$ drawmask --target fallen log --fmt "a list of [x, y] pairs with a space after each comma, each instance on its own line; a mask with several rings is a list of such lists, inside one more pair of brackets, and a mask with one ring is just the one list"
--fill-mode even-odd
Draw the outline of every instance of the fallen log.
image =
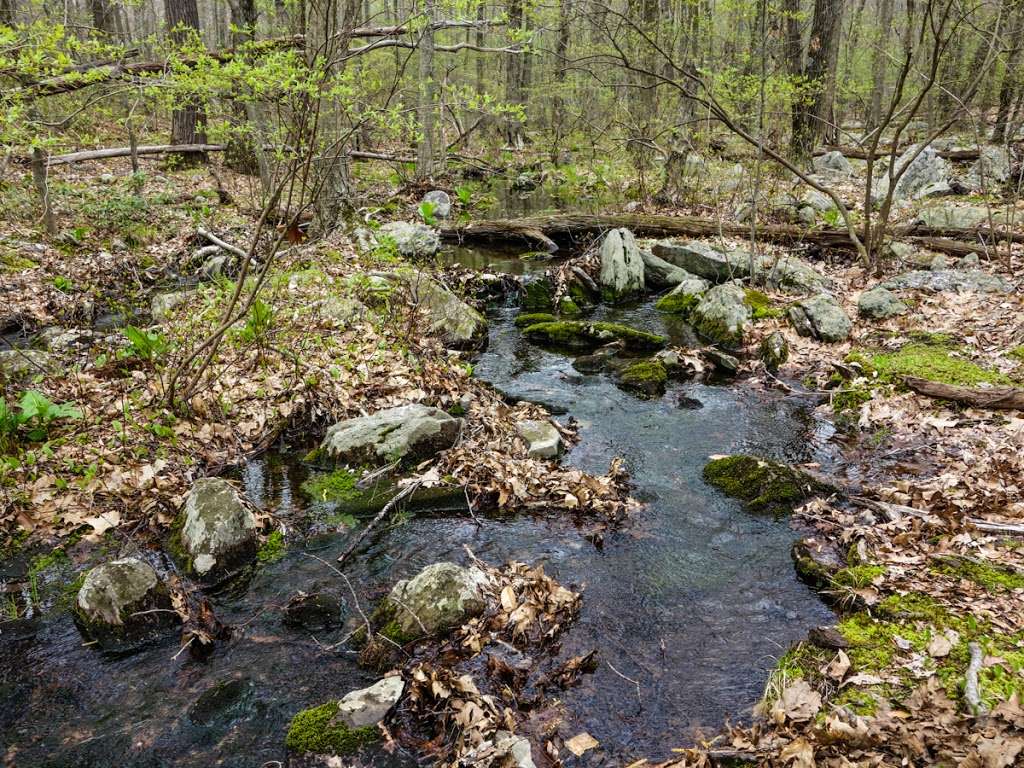
[[[93, 150], [86, 150], [49, 157], [47, 164], [49, 167], [81, 162], [130, 156], [132, 152], [131, 147], [116, 147]], [[182, 145], [144, 145], [135, 147], [135, 154], [140, 156], [170, 153], [208, 153], [225, 151], [228, 146], [219, 144], [186, 144]], [[350, 158], [358, 160], [376, 160], [388, 162], [414, 163], [416, 158], [369, 151], [352, 150], [347, 153]]]
[[[814, 150], [814, 156], [820, 156], [832, 151], [838, 151], [848, 159], [868, 160], [868, 151], [863, 148], [851, 146], [826, 145]], [[936, 149], [938, 156], [948, 160], [959, 161], [978, 160], [981, 151], [976, 147], [964, 149]], [[883, 147], [879, 146], [875, 153], [875, 160], [887, 158], [892, 152], [892, 146]], [[897, 149], [898, 154], [913, 145], [907, 144]]]
[[[610, 229], [627, 228], [640, 237], [725, 237], [749, 239], [750, 225], [689, 216], [673, 216], [638, 214], [556, 214], [511, 220], [482, 220], [459, 226], [443, 226], [440, 231], [443, 240], [461, 243], [496, 243], [523, 244], [552, 252], [562, 246], [573, 247], [602, 235]], [[986, 227], [964, 229], [930, 228], [919, 225], [905, 225], [891, 229], [893, 237], [909, 239], [931, 249], [958, 255], [987, 252], [985, 242], [994, 241], [1024, 243], [1024, 232], [994, 231]], [[847, 231], [840, 228], [809, 229], [796, 225], [774, 224], [757, 226], [757, 237], [763, 241], [786, 245], [810, 245], [818, 248], [850, 250], [854, 248]]]
[[904, 383], [915, 392], [933, 398], [947, 400], [975, 407], [997, 409], [1024, 409], [1024, 388], [1000, 385], [994, 385], [986, 388], [952, 385], [936, 382], [921, 378], [908, 376], [903, 378]]

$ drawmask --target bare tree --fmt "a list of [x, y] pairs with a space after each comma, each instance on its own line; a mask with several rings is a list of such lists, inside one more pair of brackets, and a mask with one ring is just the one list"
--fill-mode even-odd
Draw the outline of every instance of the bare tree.
[[832, 111], [835, 91], [835, 83], [844, 3], [840, 0], [815, 0], [814, 12], [806, 62], [802, 74], [802, 85], [806, 92], [803, 98], [797, 99], [794, 104], [791, 143], [791, 154], [800, 161], [808, 158], [824, 133], [826, 127], [834, 124]]

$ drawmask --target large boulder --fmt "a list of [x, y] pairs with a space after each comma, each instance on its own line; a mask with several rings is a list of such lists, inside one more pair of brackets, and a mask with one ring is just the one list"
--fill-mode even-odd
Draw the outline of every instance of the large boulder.
[[380, 632], [399, 642], [407, 642], [417, 638], [442, 632], [461, 626], [465, 621], [482, 613], [488, 604], [485, 590], [489, 579], [484, 572], [474, 567], [466, 568], [450, 562], [440, 562], [426, 567], [411, 579], [398, 582], [375, 614], [375, 620], [384, 625]]
[[48, 353], [40, 350], [25, 349], [17, 348], [18, 349], [0, 350], [0, 380], [15, 380], [52, 372], [54, 368], [53, 360]]
[[692, 274], [715, 283], [733, 279], [749, 277], [749, 260], [732, 258], [726, 253], [700, 241], [695, 240], [684, 242], [669, 240], [655, 243], [652, 248], [652, 253], [663, 260], [683, 269]]
[[791, 323], [800, 335], [813, 337], [826, 342], [836, 342], [844, 340], [848, 337], [852, 328], [852, 322], [836, 299], [829, 294], [820, 294], [811, 298], [805, 299], [790, 307], [788, 313]]
[[605, 301], [614, 302], [636, 297], [643, 292], [645, 285], [644, 275], [645, 265], [632, 232], [627, 229], [612, 229], [605, 237], [600, 250], [601, 265], [599, 279], [602, 297]]
[[432, 215], [437, 218], [446, 219], [450, 216], [452, 206], [451, 199], [447, 192], [440, 190], [433, 190], [426, 193], [422, 199], [422, 203], [427, 203], [433, 208]]
[[1009, 178], [1011, 171], [1011, 159], [1006, 148], [1001, 146], [986, 145], [981, 148], [978, 160], [973, 163], [967, 174], [965, 181], [967, 186], [973, 191], [991, 191], [1001, 186]]
[[[934, 203], [924, 207], [917, 213], [917, 221], [931, 228], [950, 229], [969, 229], [988, 224], [989, 211], [986, 207], [977, 205], [960, 205], [952, 203]], [[998, 224], [999, 218], [997, 211], [993, 220]]]
[[[903, 202], [917, 197], [920, 192], [931, 185], [941, 182], [948, 182], [951, 172], [950, 166], [932, 146], [926, 147], [917, 154], [919, 145], [910, 146], [896, 161], [893, 169], [894, 175], [905, 169], [896, 184], [893, 194], [893, 202]], [[889, 174], [884, 172], [876, 182], [872, 194], [874, 200], [879, 203], [889, 191]]]
[[328, 429], [318, 451], [319, 456], [354, 465], [364, 463], [378, 465], [397, 460], [420, 461], [452, 446], [462, 429], [463, 421], [439, 409], [421, 404], [410, 404], [382, 410], [371, 415], [344, 420], [335, 424]]
[[130, 557], [101, 564], [88, 572], [77, 595], [75, 607], [76, 622], [84, 634], [105, 650], [123, 651], [140, 645], [180, 619], [171, 608], [171, 600], [167, 589], [151, 566], [141, 559]]
[[891, 290], [913, 289], [934, 292], [945, 292], [1008, 293], [1013, 291], [1013, 286], [1003, 278], [977, 269], [945, 269], [929, 270], [915, 270], [898, 275], [882, 283], [881, 287]]
[[487, 342], [487, 322], [483, 315], [430, 276], [420, 273], [406, 276], [405, 283], [418, 309], [425, 313], [429, 324], [428, 333], [438, 336], [446, 347], [456, 349], [477, 349]]
[[696, 306], [700, 299], [710, 286], [708, 281], [684, 272], [688, 276], [680, 282], [672, 291], [657, 301], [655, 306], [659, 311], [677, 314], [686, 314]]
[[172, 548], [186, 570], [201, 580], [214, 582], [230, 577], [254, 560], [258, 547], [257, 524], [253, 513], [242, 501], [238, 493], [230, 483], [220, 478], [202, 478], [195, 482], [187, 495], [182, 512], [176, 525], [176, 540]]
[[745, 291], [738, 282], [730, 282], [715, 286], [708, 290], [693, 309], [690, 316], [691, 323], [700, 335], [713, 342], [729, 347], [739, 347], [742, 343], [745, 326], [749, 323], [752, 317], [751, 307], [747, 304]]
[[547, 459], [556, 457], [560, 452], [562, 443], [560, 434], [555, 426], [549, 420], [527, 420], [517, 424], [517, 430], [519, 434], [527, 444], [527, 455], [531, 458]]
[[815, 170], [821, 172], [830, 172], [835, 174], [850, 175], [853, 173], [853, 169], [848, 159], [839, 151], [834, 150], [813, 158], [813, 165]]
[[385, 236], [391, 239], [402, 256], [409, 258], [421, 258], [433, 256], [440, 248], [440, 240], [435, 230], [424, 224], [413, 222], [396, 221], [385, 224], [379, 228], [378, 236]]
[[893, 292], [881, 286], [876, 286], [861, 293], [858, 299], [858, 311], [861, 316], [874, 319], [882, 319], [906, 313], [908, 309], [907, 305]]
[[657, 289], [670, 288], [678, 285], [685, 280], [695, 277], [683, 269], [655, 255], [647, 248], [641, 248], [640, 252], [644, 265], [644, 272], [645, 284], [649, 287]]

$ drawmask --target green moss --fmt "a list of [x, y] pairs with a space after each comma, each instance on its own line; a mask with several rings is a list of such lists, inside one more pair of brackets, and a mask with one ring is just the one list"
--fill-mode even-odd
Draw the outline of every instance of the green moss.
[[265, 541], [260, 547], [257, 553], [257, 556], [260, 562], [267, 563], [275, 562], [283, 558], [286, 550], [283, 532], [279, 530], [271, 532]]
[[0, 253], [0, 272], [18, 272], [35, 268], [39, 265], [30, 259], [12, 251]]
[[949, 346], [954, 340], [953, 336], [947, 333], [918, 330], [910, 330], [907, 335], [912, 341], [931, 346]]
[[45, 571], [58, 567], [62, 567], [69, 564], [69, 558], [62, 548], [55, 548], [51, 552], [34, 557], [28, 569], [28, 577], [32, 578], [41, 574]]
[[659, 360], [642, 360], [630, 364], [619, 372], [619, 384], [625, 389], [641, 396], [646, 397], [658, 396], [664, 393], [668, 376], [666, 366]]
[[927, 629], [918, 629], [908, 624], [876, 620], [865, 613], [858, 613], [841, 620], [838, 625], [839, 630], [850, 644], [847, 654], [856, 672], [876, 673], [887, 669], [892, 663], [899, 648], [894, 639], [898, 636], [911, 644], [912, 649], [921, 653], [925, 650], [933, 633]]
[[563, 316], [567, 316], [571, 317], [581, 315], [583, 312], [581, 308], [568, 296], [564, 296], [559, 300], [558, 309], [559, 313]]
[[856, 589], [868, 587], [878, 578], [886, 573], [886, 568], [879, 565], [863, 564], [850, 566], [842, 569], [835, 573], [832, 578], [833, 584], [840, 587], [846, 587]]
[[332, 501], [349, 501], [357, 499], [363, 492], [356, 487], [359, 478], [356, 473], [344, 468], [340, 468], [332, 472], [313, 475], [301, 484], [300, 490], [312, 499], [323, 502]]
[[524, 328], [524, 334], [532, 340], [569, 348], [591, 348], [616, 340], [622, 341], [628, 350], [647, 350], [658, 349], [664, 346], [665, 338], [661, 336], [620, 324], [607, 322], [556, 321], [538, 323]]
[[671, 292], [660, 299], [655, 303], [655, 308], [660, 311], [666, 313], [686, 315], [699, 303], [700, 296], [696, 294], [692, 294]]
[[774, 306], [771, 299], [764, 293], [755, 289], [746, 289], [744, 302], [752, 309], [752, 316], [754, 320], [770, 318], [781, 318], [784, 314], [784, 309]]
[[887, 699], [892, 694], [886, 686], [870, 686], [866, 688], [861, 688], [854, 686], [848, 686], [840, 691], [832, 702], [835, 707], [844, 707], [854, 714], [869, 717], [875, 715], [878, 707], [879, 699]]
[[1024, 345], [1021, 345], [1011, 349], [1007, 353], [1007, 355], [1014, 358], [1019, 360], [1024, 361]]
[[534, 312], [532, 313], [520, 313], [515, 320], [516, 327], [527, 327], [533, 325], [542, 323], [557, 322], [557, 317], [551, 313]]
[[724, 322], [718, 319], [700, 316], [696, 312], [693, 318], [693, 327], [701, 337], [715, 343], [733, 349], [741, 347], [743, 342], [743, 327], [731, 328]]
[[998, 592], [1024, 588], [1024, 574], [1013, 569], [991, 564], [960, 558], [950, 558], [933, 568], [934, 572], [960, 579], [967, 579], [976, 583], [991, 592]]
[[764, 510], [779, 511], [791, 508], [810, 496], [827, 491], [825, 486], [804, 473], [782, 464], [751, 456], [737, 455], [714, 459], [708, 462], [703, 471], [705, 481], [721, 490], [728, 495], [745, 501], [749, 509], [756, 511]]
[[286, 745], [290, 752], [343, 755], [353, 753], [363, 746], [378, 741], [381, 733], [375, 726], [369, 726], [353, 729], [334, 719], [338, 712], [338, 701], [332, 701], [327, 703], [301, 711], [295, 715], [290, 724], [286, 739]]
[[858, 363], [866, 375], [875, 377], [882, 382], [899, 384], [904, 376], [911, 376], [951, 385], [974, 386], [984, 383], [1001, 384], [1011, 384], [1012, 380], [997, 371], [984, 368], [968, 360], [952, 355], [951, 350], [944, 346], [914, 343], [906, 345], [894, 352], [852, 352], [846, 357], [847, 362]]
[[549, 276], [545, 275], [540, 277], [523, 281], [523, 295], [521, 303], [522, 309], [528, 312], [551, 312], [554, 308], [555, 285]]

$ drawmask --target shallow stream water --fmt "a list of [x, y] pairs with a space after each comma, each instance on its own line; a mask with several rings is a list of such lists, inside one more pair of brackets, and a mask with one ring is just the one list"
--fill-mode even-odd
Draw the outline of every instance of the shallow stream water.
[[[599, 667], [562, 695], [570, 735], [585, 729], [602, 744], [588, 758], [590, 764], [622, 765], [637, 757], [668, 758], [672, 748], [692, 744], [700, 730], [714, 731], [726, 720], [747, 718], [778, 655], [815, 625], [831, 621], [831, 612], [795, 576], [788, 551], [796, 534], [785, 520], [751, 514], [701, 481], [701, 470], [709, 455], [745, 451], [797, 462], [827, 458], [827, 428], [796, 402], [735, 387], [674, 383], [664, 397], [644, 402], [618, 389], [605, 374], [578, 374], [569, 357], [528, 344], [513, 324], [514, 307], [492, 310], [489, 346], [475, 363], [475, 374], [512, 397], [540, 402], [579, 424], [580, 441], [563, 461], [602, 474], [614, 456], [623, 456], [644, 507], [597, 548], [571, 520], [558, 514], [474, 519], [464, 515], [415, 516], [377, 532], [345, 569], [363, 606], [385, 593], [391, 584], [438, 560], [466, 561], [465, 546], [494, 565], [511, 558], [542, 564], [560, 582], [584, 590], [582, 613], [563, 639], [562, 657], [598, 650]], [[358, 668], [347, 648], [326, 649], [345, 635], [343, 628], [314, 635], [284, 626], [280, 608], [296, 591], [347, 590], [322, 560], [332, 564], [354, 533], [347, 530], [295, 540], [282, 561], [260, 566], [245, 587], [212, 598], [219, 618], [236, 629], [205, 663], [178, 653], [176, 636], [127, 657], [110, 657], [86, 647], [68, 615], [0, 626], [0, 729], [6, 766], [258, 766], [284, 758], [284, 734], [293, 713], [372, 682], [375, 676]], [[309, 472], [295, 449], [253, 460], [237, 474], [249, 497], [296, 531], [312, 506], [298, 489]], [[687, 329], [670, 325], [650, 304], [601, 312], [597, 315], [684, 339]], [[496, 258], [473, 252], [472, 259], [498, 269]], [[158, 552], [143, 555], [167, 568]], [[677, 406], [680, 395], [691, 399], [688, 408]]]

